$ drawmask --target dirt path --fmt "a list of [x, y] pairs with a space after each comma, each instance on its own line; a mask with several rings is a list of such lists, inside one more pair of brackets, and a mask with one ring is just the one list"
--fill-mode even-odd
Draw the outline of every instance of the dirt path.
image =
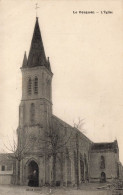
[[40, 195], [112, 195], [112, 192], [104, 190], [80, 190], [64, 188], [62, 189], [63, 188], [58, 189], [60, 188], [51, 189], [47, 187], [39, 188], [34, 188], [22, 186], [23, 187], [19, 186], [2, 186], [4, 185], [0, 186], [0, 195], [37, 195], [35, 194]]

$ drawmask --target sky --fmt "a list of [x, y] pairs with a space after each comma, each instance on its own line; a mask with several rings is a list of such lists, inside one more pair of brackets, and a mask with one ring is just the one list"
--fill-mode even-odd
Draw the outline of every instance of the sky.
[[[38, 1], [32, 0], [23, 0], [19, 1], [13, 0], [1, 0], [0, 3], [0, 109], [0, 151], [2, 151], [7, 140], [12, 138], [16, 131], [18, 124], [19, 105], [21, 100], [21, 85], [22, 80], [20, 68], [22, 64], [24, 53], [26, 50], [28, 55], [36, 18], [35, 4], [38, 3], [39, 8], [37, 13], [46, 55], [50, 57], [51, 66], [53, 74], [52, 90], [53, 104], [53, 113], [57, 116], [71, 125], [73, 125], [73, 121], [77, 122], [78, 118], [84, 119], [84, 124], [83, 128], [86, 136], [94, 142], [112, 142], [117, 138], [120, 152], [120, 159], [123, 164], [123, 76], [123, 0], [97, 0], [81, 0], [76, 1], [72, 0], [61, 0], [57, 1], [53, 0]], [[79, 11], [93, 11], [99, 13], [91, 14], [79, 14]], [[105, 11], [110, 11], [110, 14], [105, 14]]]

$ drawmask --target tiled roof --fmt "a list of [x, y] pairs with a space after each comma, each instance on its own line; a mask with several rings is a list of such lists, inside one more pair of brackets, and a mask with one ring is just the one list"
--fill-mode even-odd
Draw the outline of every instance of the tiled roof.
[[96, 143], [92, 144], [91, 150], [107, 150], [118, 149], [118, 145], [116, 139], [114, 142], [110, 142], [106, 143], [108, 142], [104, 143], [106, 142], [102, 143]]

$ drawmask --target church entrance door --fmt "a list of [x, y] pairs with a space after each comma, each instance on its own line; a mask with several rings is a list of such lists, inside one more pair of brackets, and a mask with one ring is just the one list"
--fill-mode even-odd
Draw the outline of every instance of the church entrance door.
[[101, 174], [101, 181], [102, 183], [106, 182], [106, 175], [103, 171]]
[[31, 161], [28, 166], [28, 186], [34, 186], [35, 187], [39, 185], [39, 169], [38, 165], [35, 161]]

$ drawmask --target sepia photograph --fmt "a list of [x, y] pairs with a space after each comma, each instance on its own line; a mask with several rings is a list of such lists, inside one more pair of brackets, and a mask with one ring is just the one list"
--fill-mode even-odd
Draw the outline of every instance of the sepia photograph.
[[0, 109], [0, 195], [34, 195], [38, 194], [47, 195], [123, 195], [123, 85], [123, 0], [58, 0], [24, 0], [20, 1], [12, 0], [0, 0]]

